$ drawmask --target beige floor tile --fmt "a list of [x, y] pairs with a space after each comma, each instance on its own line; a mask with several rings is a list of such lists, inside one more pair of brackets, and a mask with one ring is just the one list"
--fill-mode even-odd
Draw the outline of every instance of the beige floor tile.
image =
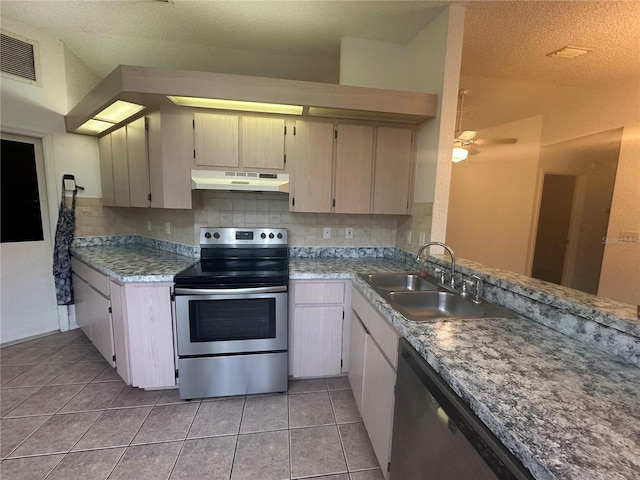
[[213, 401], [202, 402], [199, 407], [198, 411], [188, 434], [188, 438], [193, 438], [223, 435], [234, 435], [239, 433], [240, 424], [245, 400], [243, 396], [240, 398], [236, 398]]
[[4, 388], [0, 390], [0, 415], [4, 416], [39, 390], [41, 387], [28, 387], [26, 388]]
[[240, 433], [248, 433], [286, 429], [288, 428], [288, 403], [286, 395], [271, 395], [267, 396], [247, 396], [245, 403], [240, 430]]
[[371, 468], [375, 468], [380, 467], [370, 442], [365, 428], [363, 423], [352, 423], [348, 424], [338, 425], [341, 438], [348, 467], [350, 471]]
[[5, 458], [30, 435], [40, 427], [45, 422], [51, 417], [47, 416], [38, 416], [36, 417], [24, 417], [0, 420], [0, 457]]
[[114, 401], [111, 403], [110, 408], [130, 407], [137, 406], [154, 406], [162, 394], [162, 391], [144, 390], [129, 386], [126, 386]]
[[379, 468], [377, 469], [360, 471], [356, 472], [350, 472], [350, 480], [385, 480], [382, 472]]
[[9, 457], [15, 457], [29, 455], [37, 455], [53, 453], [67, 453], [91, 426], [99, 416], [101, 412], [85, 412], [81, 413], [54, 415], [46, 422], [25, 442], [12, 453]]
[[257, 479], [266, 480], [282, 480], [290, 478], [289, 465], [289, 440], [287, 430], [256, 433], [239, 436], [232, 471], [231, 480], [253, 480]]
[[44, 386], [64, 372], [72, 368], [74, 364], [72, 363], [58, 363], [56, 364], [40, 364], [31, 366], [29, 369], [19, 376], [6, 384], [6, 387], [12, 388], [17, 387]]
[[109, 447], [128, 446], [140, 428], [151, 411], [151, 407], [138, 407], [136, 408], [128, 408], [109, 410], [104, 411], [98, 419], [73, 448], [74, 451], [78, 450]]
[[112, 449], [106, 449], [72, 453], [65, 456], [58, 464], [47, 478], [47, 480], [72, 480], [79, 479], [106, 480], [121, 457], [125, 449], [123, 448], [114, 448]]
[[127, 386], [122, 382], [115, 382], [88, 384], [76, 395], [60, 410], [60, 413], [65, 413], [105, 409], [113, 402], [124, 389]]
[[336, 419], [336, 423], [362, 422], [362, 419], [357, 409], [357, 406], [351, 390], [338, 390], [329, 392], [333, 409]]
[[289, 397], [289, 419], [291, 428], [325, 425], [336, 423], [331, 404], [328, 391], [320, 392], [291, 395]]
[[171, 476], [171, 480], [192, 480], [196, 479], [219, 480], [228, 480], [230, 475], [238, 436], [222, 436], [190, 440], [186, 440]]
[[42, 387], [30, 396], [18, 406], [6, 415], [7, 417], [54, 414], [85, 386], [81, 385], [46, 386]]
[[347, 467], [336, 425], [294, 429], [290, 430], [291, 448], [291, 473], [293, 478], [308, 476], [336, 474], [347, 472]]
[[327, 384], [328, 390], [344, 390], [351, 389], [351, 388], [347, 375], [343, 375], [345, 376], [331, 377], [326, 378], [326, 382]]
[[181, 440], [185, 439], [195, 416], [198, 406], [197, 404], [186, 404], [175, 404], [155, 406], [132, 441], [132, 444], [138, 444], [164, 441]]
[[50, 455], [12, 459], [3, 461], [0, 465], [0, 478], [14, 480], [40, 480], [44, 479], [64, 456], [62, 453], [57, 455]]
[[290, 380], [288, 387], [288, 393], [303, 393], [323, 391], [327, 391], [327, 386], [326, 382], [324, 378], [320, 378], [318, 379], [312, 379]]
[[182, 446], [182, 442], [170, 442], [166, 443], [161, 443], [128, 447], [108, 480], [151, 480], [168, 479], [170, 475]]

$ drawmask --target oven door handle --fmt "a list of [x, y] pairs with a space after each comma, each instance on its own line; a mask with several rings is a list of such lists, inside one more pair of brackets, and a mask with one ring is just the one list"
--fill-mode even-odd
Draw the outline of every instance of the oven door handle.
[[224, 289], [207, 289], [185, 288], [175, 288], [174, 294], [178, 295], [219, 295], [223, 294], [230, 295], [228, 294], [263, 293], [268, 293], [287, 292], [287, 286], [274, 286], [272, 287], [252, 287], [246, 288]]

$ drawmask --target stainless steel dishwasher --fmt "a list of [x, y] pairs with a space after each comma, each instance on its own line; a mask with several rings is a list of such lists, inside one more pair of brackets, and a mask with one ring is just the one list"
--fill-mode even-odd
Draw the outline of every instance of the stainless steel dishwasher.
[[400, 343], [397, 376], [390, 471], [390, 480], [439, 480], [534, 479], [532, 475], [500, 442], [406, 340], [402, 339]]

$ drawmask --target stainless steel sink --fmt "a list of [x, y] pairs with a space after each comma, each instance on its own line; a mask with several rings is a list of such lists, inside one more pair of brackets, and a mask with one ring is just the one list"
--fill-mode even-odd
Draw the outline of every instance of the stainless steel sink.
[[436, 318], [481, 318], [486, 317], [515, 318], [519, 315], [514, 312], [496, 305], [486, 303], [476, 304], [456, 294], [441, 291], [401, 292], [397, 291], [390, 293], [388, 297], [391, 304], [408, 319], [417, 322], [430, 321]]
[[393, 292], [416, 291], [434, 291], [438, 290], [438, 286], [434, 283], [428, 281], [415, 274], [400, 273], [398, 274], [375, 274], [363, 275], [364, 280], [381, 293]]

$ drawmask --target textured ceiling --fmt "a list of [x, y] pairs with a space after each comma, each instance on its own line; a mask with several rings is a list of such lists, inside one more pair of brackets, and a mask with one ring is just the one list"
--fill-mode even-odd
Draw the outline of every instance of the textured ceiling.
[[[465, 74], [586, 87], [599, 86], [623, 81], [640, 72], [640, 1], [575, 1], [553, 2], [529, 1], [290, 1], [193, 1], [189, 0], [157, 1], [23, 1], [3, 0], [0, 7], [2, 16], [38, 27], [60, 39], [102, 78], [119, 64], [125, 64], [212, 71], [316, 81], [338, 82], [340, 37], [353, 36], [402, 44], [408, 42], [449, 3], [467, 6], [462, 69]], [[544, 55], [565, 45], [584, 46], [595, 50], [586, 56], [570, 60], [550, 58]]]

